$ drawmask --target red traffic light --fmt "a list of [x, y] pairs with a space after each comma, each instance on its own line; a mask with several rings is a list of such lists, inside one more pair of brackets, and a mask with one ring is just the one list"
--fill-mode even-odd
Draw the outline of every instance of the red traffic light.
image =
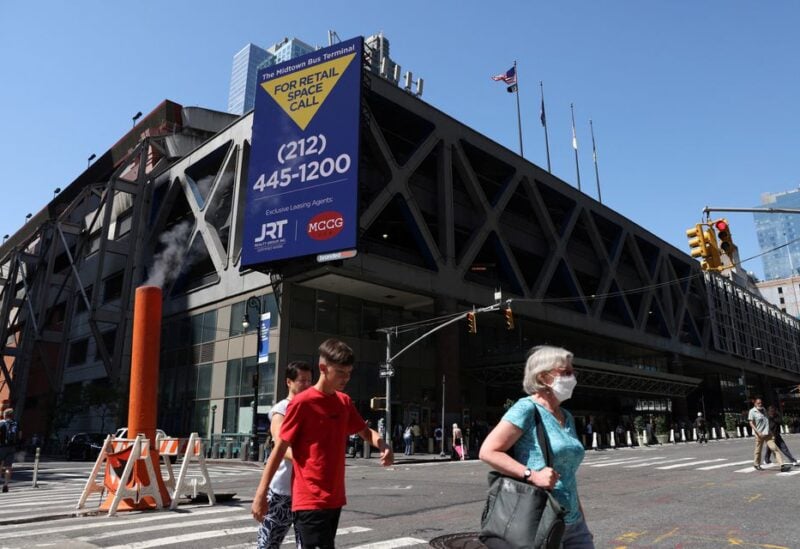
[[715, 227], [717, 230], [719, 232], [728, 230], [728, 223], [724, 220], [719, 220], [715, 222]]

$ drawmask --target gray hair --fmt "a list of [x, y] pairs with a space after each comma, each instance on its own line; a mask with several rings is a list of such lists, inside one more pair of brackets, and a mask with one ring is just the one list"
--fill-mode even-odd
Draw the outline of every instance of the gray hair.
[[523, 388], [526, 393], [530, 395], [547, 388], [539, 379], [540, 374], [548, 372], [554, 369], [568, 367], [572, 362], [573, 354], [565, 349], [558, 347], [544, 345], [531, 348], [527, 357], [523, 381]]

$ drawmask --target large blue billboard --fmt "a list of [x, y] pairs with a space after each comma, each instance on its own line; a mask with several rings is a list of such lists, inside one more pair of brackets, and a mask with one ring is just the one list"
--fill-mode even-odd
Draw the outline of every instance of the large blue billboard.
[[245, 268], [295, 257], [355, 249], [358, 224], [357, 200], [363, 39], [359, 37], [262, 70], [258, 76], [245, 206], [241, 267]]

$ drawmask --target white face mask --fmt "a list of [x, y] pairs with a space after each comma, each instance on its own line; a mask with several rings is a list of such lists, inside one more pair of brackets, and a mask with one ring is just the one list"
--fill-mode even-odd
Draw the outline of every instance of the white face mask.
[[573, 391], [577, 384], [577, 380], [575, 376], [554, 376], [553, 382], [549, 387], [559, 402], [562, 402], [571, 398]]

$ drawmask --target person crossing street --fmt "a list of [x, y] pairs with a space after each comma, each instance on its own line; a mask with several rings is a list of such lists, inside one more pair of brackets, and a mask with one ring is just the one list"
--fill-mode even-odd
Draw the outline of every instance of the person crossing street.
[[769, 420], [763, 407], [762, 398], [758, 397], [754, 400], [754, 407], [749, 411], [748, 420], [755, 437], [754, 460], [754, 469], [762, 471], [761, 462], [762, 451], [765, 444], [774, 454], [778, 462], [781, 472], [787, 472], [793, 467], [789, 464], [785, 464], [769, 428]]

